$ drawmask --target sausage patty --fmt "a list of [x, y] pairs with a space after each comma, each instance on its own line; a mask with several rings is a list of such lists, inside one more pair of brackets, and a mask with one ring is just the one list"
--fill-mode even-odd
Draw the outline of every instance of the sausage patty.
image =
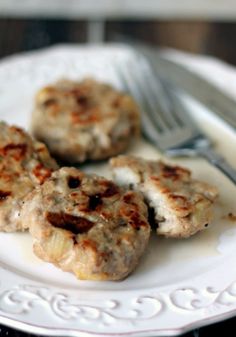
[[82, 162], [89, 160], [97, 160], [104, 159], [121, 152], [126, 149], [132, 137], [138, 135], [140, 130], [140, 120], [138, 107], [131, 97], [116, 90], [109, 85], [101, 83], [91, 79], [86, 79], [80, 82], [76, 82], [67, 80], [62, 80], [51, 85], [41, 89], [36, 96], [35, 107], [32, 117], [32, 130], [35, 137], [40, 140], [46, 143], [51, 153], [61, 160], [68, 163]]
[[128, 186], [143, 193], [146, 201], [153, 216], [157, 229], [157, 234], [175, 238], [186, 238], [207, 227], [212, 218], [212, 205], [217, 195], [216, 188], [204, 182], [198, 181], [191, 178], [191, 173], [188, 169], [178, 166], [169, 165], [161, 161], [150, 161], [135, 157], [129, 156], [119, 156], [110, 160], [115, 181], [121, 185]]
[[35, 188], [34, 187], [43, 183], [51, 174], [53, 170], [57, 168], [56, 162], [51, 158], [49, 153], [44, 144], [34, 141], [25, 131], [18, 127], [14, 126], [9, 126], [4, 122], [0, 122], [0, 231], [4, 231], [9, 232], [21, 230], [27, 228], [27, 222], [22, 223], [20, 214], [22, 206], [24, 202], [24, 197]]
[[74, 168], [62, 168], [52, 174], [47, 181], [32, 192], [28, 197], [27, 204], [23, 210], [23, 216], [28, 222], [30, 232], [34, 239], [34, 252], [39, 258], [52, 263], [65, 271], [73, 272], [79, 279], [96, 280], [118, 280], [127, 276], [136, 266], [147, 245], [150, 233], [150, 227], [147, 220], [147, 207], [144, 202], [142, 195], [137, 192], [123, 190], [110, 181], [95, 175], [88, 175]]

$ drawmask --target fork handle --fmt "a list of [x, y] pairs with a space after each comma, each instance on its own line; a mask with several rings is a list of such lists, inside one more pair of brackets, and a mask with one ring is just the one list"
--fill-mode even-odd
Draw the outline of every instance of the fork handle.
[[236, 184], [236, 171], [223, 157], [213, 150], [211, 149], [199, 149], [198, 152], [198, 154], [216, 167], [223, 173], [235, 184]]

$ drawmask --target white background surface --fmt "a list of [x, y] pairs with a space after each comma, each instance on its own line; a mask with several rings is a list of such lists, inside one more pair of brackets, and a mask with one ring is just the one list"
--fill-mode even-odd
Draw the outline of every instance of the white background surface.
[[75, 18], [130, 18], [130, 17], [139, 19], [144, 18], [167, 18], [171, 19], [178, 18], [187, 18], [191, 19], [198, 18], [203, 19], [232, 20], [236, 20], [236, 2], [233, 0], [199, 0], [197, 1], [185, 0], [101, 0], [0, 0], [0, 16], [10, 16], [35, 17], [39, 16], [50, 17]]

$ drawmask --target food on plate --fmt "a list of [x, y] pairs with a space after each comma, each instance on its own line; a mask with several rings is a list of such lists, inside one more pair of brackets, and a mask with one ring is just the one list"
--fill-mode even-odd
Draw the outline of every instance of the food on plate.
[[4, 122], [0, 122], [0, 231], [10, 232], [23, 230], [27, 228], [27, 222], [23, 224], [21, 220], [21, 211], [25, 196], [34, 189], [34, 187], [43, 183], [51, 174], [53, 170], [57, 169], [57, 164], [51, 157], [45, 145], [34, 140], [21, 128], [14, 126], [9, 126]]
[[43, 88], [36, 94], [35, 107], [32, 116], [32, 130], [35, 137], [41, 141], [46, 143], [51, 153], [62, 161], [72, 163], [79, 162], [83, 162], [87, 160], [96, 160], [105, 159], [109, 157], [120, 153], [126, 149], [133, 137], [139, 135], [140, 129], [140, 121], [139, 110], [134, 100], [128, 95], [120, 92], [109, 85], [102, 83], [92, 79], [85, 79], [80, 82], [76, 82], [71, 80], [61, 80], [49, 86]]
[[88, 175], [73, 167], [66, 167], [54, 172], [51, 176], [43, 185], [39, 186], [28, 196], [26, 205], [23, 209], [22, 216], [29, 225], [29, 230], [34, 240], [33, 248], [36, 255], [43, 260], [50, 262], [64, 270], [74, 273], [79, 279], [96, 280], [119, 280], [127, 276], [136, 266], [148, 243], [150, 232], [150, 228], [147, 218], [147, 207], [141, 194], [137, 192], [124, 190], [105, 178], [94, 175]]
[[143, 195], [150, 209], [150, 216], [153, 212], [153, 219], [156, 225], [157, 234], [172, 238], [186, 238], [206, 228], [212, 219], [212, 205], [218, 194], [216, 188], [206, 183], [193, 179], [189, 170], [179, 166], [173, 166], [160, 161], [151, 161], [131, 156], [119, 156], [110, 160], [111, 165], [115, 181], [119, 184], [140, 191]]

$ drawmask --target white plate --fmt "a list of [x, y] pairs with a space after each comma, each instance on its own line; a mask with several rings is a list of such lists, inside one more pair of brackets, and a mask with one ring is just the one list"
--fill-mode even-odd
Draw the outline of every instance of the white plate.
[[[215, 207], [215, 218], [210, 228], [188, 240], [170, 240], [158, 238], [153, 235], [148, 249], [136, 271], [122, 282], [95, 282], [79, 281], [72, 275], [61, 271], [52, 266], [37, 259], [32, 252], [30, 235], [19, 233], [12, 234], [0, 233], [0, 322], [24, 331], [57, 336], [155, 336], [176, 335], [191, 329], [232, 316], [236, 311], [236, 223], [226, 218], [229, 212], [235, 213], [236, 188], [214, 168], [200, 159], [178, 160], [178, 162], [192, 169], [195, 177], [202, 179], [218, 186], [220, 191], [220, 197]], [[62, 77], [78, 78], [89, 75], [110, 82], [119, 87], [112, 65], [113, 61], [121, 63], [133, 57], [132, 51], [124, 47], [115, 45], [104, 47], [85, 47], [61, 46], [37, 52], [17, 56], [3, 60], [0, 64], [0, 119], [28, 128], [34, 93], [42, 86]], [[191, 102], [185, 102], [191, 106], [197, 119], [208, 133], [216, 140], [216, 146], [236, 167], [236, 158], [234, 148], [236, 144], [236, 136], [232, 130], [201, 107]], [[149, 144], [141, 141], [134, 144], [130, 152], [149, 158], [157, 158], [161, 155]], [[107, 174], [106, 164], [91, 165], [88, 170]]]

